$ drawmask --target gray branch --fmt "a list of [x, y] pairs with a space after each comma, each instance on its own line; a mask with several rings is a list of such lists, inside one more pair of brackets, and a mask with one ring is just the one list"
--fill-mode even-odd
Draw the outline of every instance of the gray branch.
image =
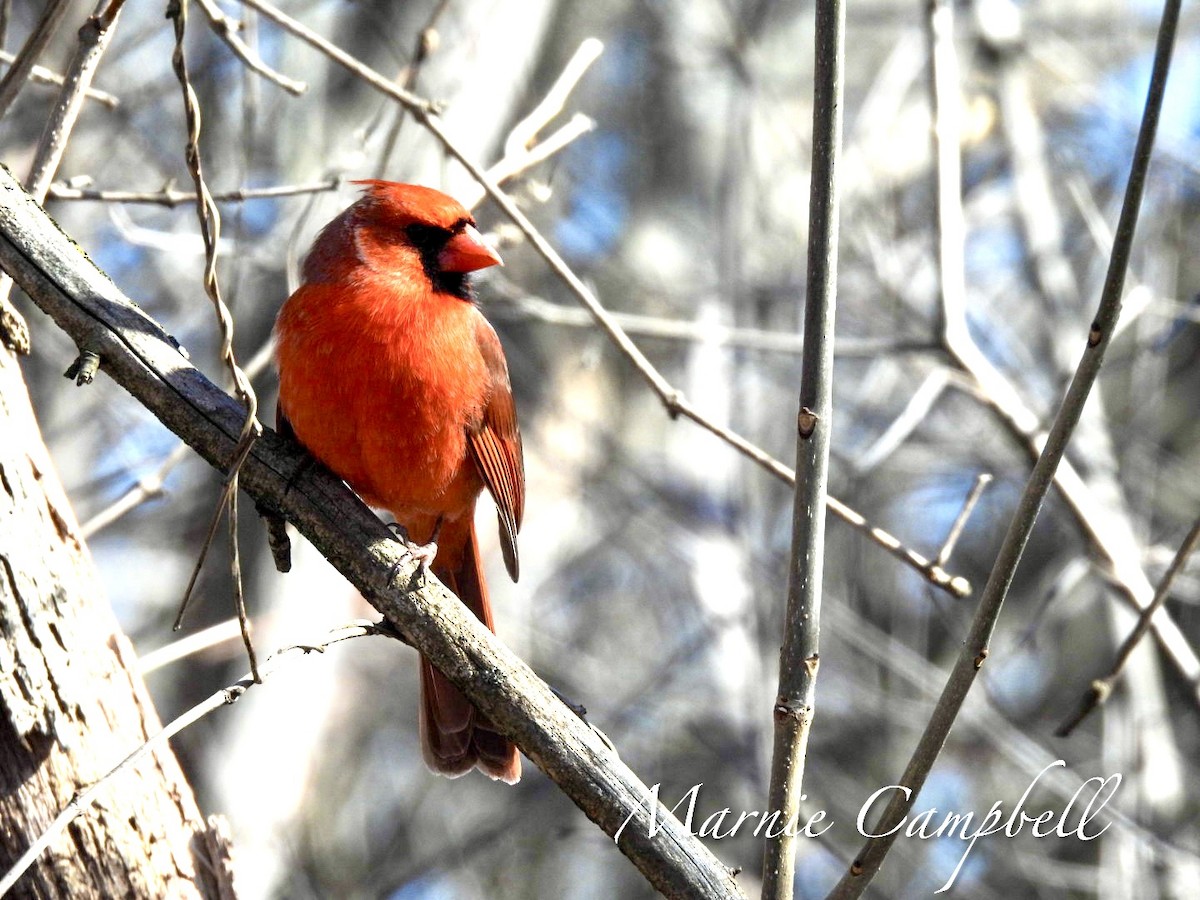
[[[621, 834], [616, 845], [660, 892], [669, 897], [742, 898], [731, 874], [678, 820], [649, 804], [648, 790], [606, 744], [550, 691], [524, 663], [485, 628], [438, 582], [418, 576], [418, 566], [378, 518], [331, 473], [310, 464], [300, 447], [269, 431], [254, 445], [240, 473], [241, 486], [262, 508], [285, 515], [410, 642], [434, 663], [609, 835]], [[81, 348], [98, 353], [105, 371], [211, 465], [224, 466], [237, 444], [246, 410], [190, 364], [169, 334], [125, 297], [24, 191], [8, 170], [0, 170], [0, 265]]]

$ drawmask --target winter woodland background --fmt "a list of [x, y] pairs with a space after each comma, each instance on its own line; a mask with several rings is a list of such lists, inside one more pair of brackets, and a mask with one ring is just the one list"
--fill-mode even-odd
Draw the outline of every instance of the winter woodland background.
[[[957, 10], [968, 333], [1011, 397], [967, 374], [942, 347], [938, 323], [927, 40], [921, 2], [849, 2], [832, 492], [927, 556], [935, 555], [977, 475], [994, 475], [946, 568], [981, 587], [1031, 462], [1013, 397], [1044, 422], [1057, 406], [1097, 302], [1144, 96], [1160, 7], [1145, 1], [963, 2]], [[537, 224], [624, 323], [651, 360], [705, 413], [792, 464], [806, 263], [813, 4], [764, 0], [415, 0], [409, 3], [300, 1], [284, 9], [386, 75], [404, 78], [424, 28], [437, 30], [414, 89], [447, 103], [446, 127], [474, 159], [488, 165], [587, 38], [605, 45], [546, 134], [579, 111], [596, 127], [508, 186]], [[673, 800], [703, 782], [698, 813], [764, 808], [792, 503], [786, 486], [689, 421], [671, 421], [632, 367], [580, 313], [561, 284], [486, 202], [476, 216], [500, 240], [507, 267], [480, 278], [482, 302], [506, 346], [525, 438], [528, 490], [520, 585], [507, 582], [485, 507], [488, 565], [501, 636], [609, 735], [634, 771]], [[983, 673], [917, 807], [984, 812], [996, 799], [1011, 803], [1048, 762], [1068, 762], [1036, 795], [1039, 808], [1063, 806], [1084, 777], [1122, 772], [1117, 821], [1099, 842], [990, 838], [978, 844], [958, 879], [958, 897], [1191, 897], [1200, 881], [1198, 696], [1176, 660], [1148, 638], [1107, 707], [1067, 740], [1051, 736], [1131, 626], [1123, 597], [1156, 582], [1200, 508], [1200, 330], [1196, 327], [1200, 21], [1187, 4], [1129, 280], [1126, 318], [1068, 457], [1085, 481], [1083, 509], [1053, 493], [1034, 534]], [[604, 836], [531, 765], [519, 787], [430, 776], [417, 749], [415, 654], [390, 641], [368, 638], [306, 660], [173, 742], [206, 810], [230, 817], [244, 897], [647, 897], [651, 890]], [[213, 191], [337, 180], [335, 191], [224, 204], [220, 273], [244, 364], [260, 351], [314, 232], [354, 197], [353, 177], [419, 181], [470, 197], [471, 179], [397, 106], [244, 6], [222, 5], [268, 64], [309, 86], [298, 98], [249, 71], [213, 33], [194, 2], [187, 49], [204, 117], [203, 158]], [[840, 521], [830, 521], [821, 671], [805, 793], [837, 824], [824, 838], [801, 843], [797, 895], [822, 897], [860, 846], [853, 819], [869, 793], [898, 779], [963, 636], [973, 602], [948, 595]], [[218, 492], [219, 477], [107, 378], [82, 391], [62, 379], [74, 345], [21, 297], [36, 347], [24, 364], [42, 426], [83, 523], [165, 470], [164, 494], [91, 528], [90, 545], [120, 619], [143, 655], [162, 647]], [[107, 190], [188, 188], [180, 91], [170, 67], [173, 38], [162, 4], [128, 3], [95, 82], [120, 104], [88, 103], [57, 180]], [[203, 254], [193, 207], [50, 199], [48, 209], [117, 284], [182, 341], [197, 364], [220, 379], [215, 321], [201, 285]], [[318, 637], [370, 609], [302, 540], [292, 575], [277, 575], [248, 503], [241, 523], [249, 600], [260, 652]], [[241, 644], [229, 639], [147, 675], [161, 715], [167, 720], [246, 670]], [[963, 850], [961, 842], [901, 840], [872, 890], [880, 898], [927, 897], [944, 882]], [[0, 127], [0, 157], [23, 177], [55, 92], [30, 84]], [[224, 546], [218, 542], [187, 621], [192, 633], [232, 615]], [[753, 893], [762, 847], [748, 832], [710, 845]], [[1200, 646], [1199, 583], [1185, 575], [1167, 606], [1188, 644]], [[62, 70], [92, 2], [78, 2], [42, 64]], [[42, 4], [12, 2], [5, 48], [18, 48]], [[269, 422], [276, 382], [268, 366], [254, 380]]]

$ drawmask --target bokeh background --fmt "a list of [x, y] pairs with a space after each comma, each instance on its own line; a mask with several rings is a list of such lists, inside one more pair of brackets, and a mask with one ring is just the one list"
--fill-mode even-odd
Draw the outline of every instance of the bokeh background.
[[[792, 464], [806, 265], [814, 4], [756, 0], [414, 0], [410, 2], [288, 2], [282, 8], [386, 75], [404, 80], [424, 29], [438, 37], [414, 78], [417, 92], [447, 102], [447, 129], [473, 159], [488, 165], [587, 38], [605, 45], [547, 133], [578, 111], [596, 127], [509, 185], [519, 202], [667, 377], [707, 414]], [[671, 803], [702, 782], [696, 814], [764, 808], [791, 519], [790, 490], [691, 422], [670, 420], [629, 362], [576, 313], [572, 296], [485, 202], [476, 217], [501, 243], [507, 266], [480, 279], [481, 302], [506, 345], [525, 440], [528, 492], [520, 585], [507, 583], [485, 503], [487, 561], [501, 636], [615, 742], [624, 760]], [[1109, 830], [1098, 841], [991, 837], [976, 844], [954, 888], [961, 897], [1193, 898], [1200, 884], [1198, 687], [1149, 639], [1105, 710], [1065, 741], [1051, 735], [1131, 626], [1123, 598], [1132, 582], [1156, 582], [1200, 508], [1197, 295], [1200, 19], [1187, 5], [1131, 269], [1126, 317], [1069, 456], [1086, 483], [1090, 519], [1053, 494], [1034, 533], [983, 673], [917, 806], [982, 814], [998, 799], [1010, 806], [1050, 762], [1030, 807], [1062, 809], [1086, 777], [1122, 773]], [[636, 898], [652, 892], [606, 838], [531, 765], [519, 787], [430, 776], [416, 745], [416, 655], [392, 641], [367, 638], [303, 660], [174, 741], [205, 812], [229, 816], [243, 897]], [[1031, 461], [991, 396], [953, 364], [938, 339], [928, 55], [922, 2], [848, 3], [841, 257], [832, 475], [834, 494], [929, 557], [935, 554], [977, 475], [994, 476], [947, 567], [981, 588]], [[1064, 389], [1097, 302], [1147, 82], [1160, 7], [1143, 0], [977, 1], [956, 6], [968, 317], [972, 340], [1031, 412], [1048, 422]], [[310, 239], [355, 196], [353, 177], [419, 181], [468, 197], [471, 179], [392, 103], [271, 23], [225, 3], [266, 62], [309, 86], [298, 99], [245, 69], [192, 4], [188, 51], [204, 119], [203, 160], [213, 190], [337, 181], [334, 191], [224, 205], [220, 273], [243, 362], [260, 353]], [[799, 848], [797, 896], [823, 897], [860, 847], [854, 819], [869, 794], [899, 777], [962, 639], [974, 605], [938, 590], [857, 532], [830, 522], [817, 713], [806, 780], [807, 810], [826, 810], [835, 827]], [[61, 378], [74, 347], [21, 297], [36, 346], [24, 366], [44, 430], [120, 619], [143, 655], [172, 643], [171, 622], [218, 495], [219, 477], [107, 378], [79, 391]], [[58, 177], [72, 186], [147, 191], [189, 187], [180, 89], [169, 68], [173, 38], [161, 4], [128, 4], [96, 80], [120, 105], [88, 104]], [[217, 326], [201, 285], [203, 254], [193, 207], [49, 200], [48, 209], [121, 288], [180, 339], [198, 365], [220, 380]], [[295, 571], [277, 575], [247, 503], [241, 528], [249, 601], [260, 652], [314, 639], [371, 610], [311, 548], [297, 540]], [[147, 674], [162, 717], [171, 718], [246, 670], [241, 644], [227, 639]], [[950, 840], [900, 840], [870, 894], [882, 898], [928, 897], [945, 882], [966, 847]], [[30, 84], [0, 128], [0, 159], [24, 176], [56, 91]], [[198, 632], [233, 615], [225, 548], [219, 541], [201, 579], [185, 631]], [[709, 845], [755, 894], [762, 844], [746, 830]], [[1200, 642], [1199, 584], [1185, 574], [1167, 607], [1192, 649]], [[42, 64], [62, 70], [92, 3], [79, 2]], [[41, 5], [17, 0], [9, 10], [6, 49], [18, 47]], [[165, 490], [114, 518], [112, 504], [162, 473]], [[254, 380], [269, 422], [276, 384], [268, 365]], [[1123, 573], [1095, 549], [1099, 528]]]

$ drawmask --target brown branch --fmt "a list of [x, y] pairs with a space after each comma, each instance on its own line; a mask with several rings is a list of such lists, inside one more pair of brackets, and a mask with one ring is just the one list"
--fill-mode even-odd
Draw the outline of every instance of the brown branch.
[[[647, 787], [530, 670], [435, 579], [418, 577], [419, 565], [385, 527], [339, 480], [318, 466], [305, 465], [308, 458], [298, 446], [268, 431], [251, 448], [240, 475], [240, 486], [264, 508], [286, 516], [408, 640], [441, 670], [609, 835], [621, 832], [617, 845], [667, 897], [741, 898], [728, 870], [672, 816], [655, 809], [658, 830], [651, 837]], [[0, 169], [0, 264], [79, 345], [99, 353], [105, 371], [216, 468], [225, 466], [238, 442], [246, 411], [191, 365], [164, 331], [121, 293], [29, 197], [7, 171]]]

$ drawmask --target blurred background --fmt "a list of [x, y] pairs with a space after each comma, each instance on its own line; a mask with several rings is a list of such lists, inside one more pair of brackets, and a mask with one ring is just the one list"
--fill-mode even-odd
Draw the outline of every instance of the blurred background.
[[[946, 567], [980, 590], [1032, 461], [1013, 421], [1050, 420], [1077, 359], [1099, 295], [1146, 89], [1160, 7], [1141, 0], [978, 1], [956, 5], [968, 333], [992, 378], [986, 386], [945, 352], [938, 319], [928, 52], [923, 3], [871, 0], [848, 4], [841, 256], [832, 476], [835, 495], [927, 557], [935, 556], [976, 477], [994, 475]], [[379, 71], [446, 103], [447, 131], [480, 164], [500, 160], [509, 131], [538, 104], [588, 38], [604, 44], [544, 136], [581, 112], [595, 127], [508, 184], [520, 204], [660, 368], [705, 414], [792, 465], [806, 268], [813, 4], [756, 0], [415, 0], [407, 2], [284, 2], [284, 10]], [[1200, 876], [1197, 648], [1200, 583], [1185, 573], [1166, 607], [1178, 626], [1170, 652], [1147, 638], [1106, 708], [1067, 740], [1052, 735], [1131, 627], [1127, 597], [1148, 595], [1200, 510], [1198, 270], [1200, 18], [1187, 5], [1133, 257], [1122, 329], [1068, 456], [1080, 480], [1071, 499], [1053, 493], [1034, 533], [983, 672], [916, 808], [984, 813], [997, 799], [1011, 806], [1050, 762], [1028, 808], [1061, 810], [1087, 777], [1123, 775], [1102, 840], [991, 838], [978, 842], [957, 878], [961, 897], [1195, 898]], [[505, 344], [524, 433], [528, 487], [519, 585], [505, 578], [488, 503], [480, 511], [500, 636], [614, 741], [626, 763], [670, 804], [701, 782], [697, 815], [764, 808], [792, 507], [789, 488], [689, 421], [671, 421], [637, 372], [581, 314], [564, 286], [486, 201], [475, 215], [500, 242], [507, 266], [479, 278], [481, 302]], [[429, 775], [416, 742], [416, 655], [392, 641], [361, 638], [304, 659], [174, 741], [204, 811], [229, 816], [243, 897], [643, 898], [652, 892], [606, 838], [531, 765], [518, 787]], [[203, 115], [204, 168], [213, 191], [329, 182], [332, 190], [223, 204], [220, 280], [236, 319], [236, 348], [244, 364], [261, 352], [314, 233], [356, 196], [353, 177], [419, 181], [474, 200], [472, 181], [397, 105], [239, 3], [221, 5], [268, 65], [308, 85], [298, 98], [245, 68], [192, 3], [187, 51]], [[861, 846], [854, 819], [872, 791], [898, 780], [966, 630], [974, 601], [948, 595], [843, 522], [830, 521], [818, 704], [805, 784], [808, 811], [826, 810], [835, 827], [799, 847], [797, 896], [823, 897]], [[144, 657], [176, 640], [170, 625], [218, 495], [219, 477], [107, 378], [79, 391], [61, 378], [75, 348], [21, 296], [36, 348], [23, 363], [42, 425], [120, 619]], [[119, 103], [88, 102], [58, 177], [59, 186], [147, 192], [190, 188], [180, 88], [170, 68], [173, 37], [161, 4], [128, 4], [95, 82]], [[186, 345], [194, 362], [222, 384], [217, 325], [201, 286], [203, 252], [193, 206], [53, 199], [47, 208], [117, 284]], [[304, 641], [373, 611], [302, 539], [291, 575], [275, 573], [259, 520], [243, 505], [242, 550], [259, 654]], [[170, 719], [246, 671], [241, 643], [229, 638], [147, 674], [161, 717]], [[966, 847], [945, 839], [899, 841], [869, 897], [926, 898], [946, 881]], [[0, 159], [24, 177], [56, 90], [31, 83], [2, 124]], [[219, 540], [202, 575], [184, 633], [219, 625], [233, 615], [226, 546]], [[747, 830], [709, 845], [755, 896], [762, 844]], [[61, 72], [93, 3], [78, 2], [41, 63]], [[8, 10], [5, 50], [19, 47], [42, 5], [16, 0]], [[268, 364], [254, 377], [265, 422], [273, 421], [276, 380]]]

